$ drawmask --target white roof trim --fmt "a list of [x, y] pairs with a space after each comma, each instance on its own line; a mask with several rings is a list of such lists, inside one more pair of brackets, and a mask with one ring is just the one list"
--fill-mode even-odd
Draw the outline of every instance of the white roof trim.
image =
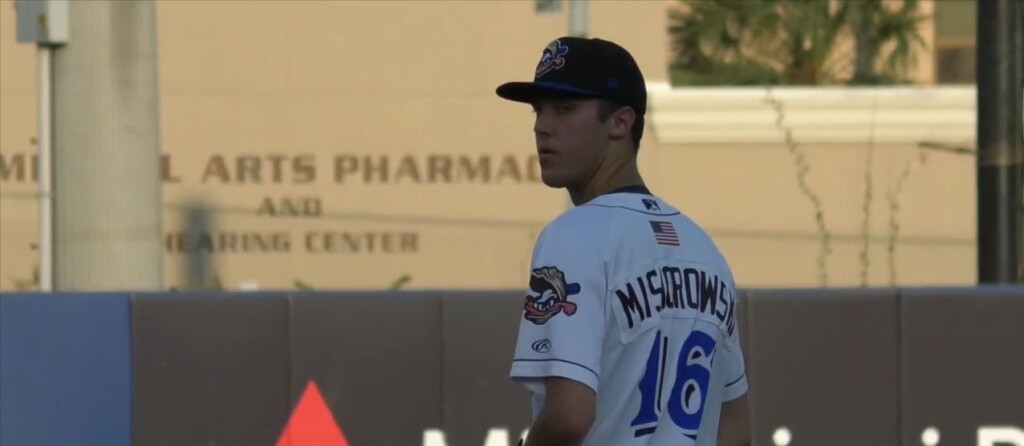
[[725, 87], [675, 88], [664, 82], [649, 84], [649, 105], [648, 118], [655, 137], [662, 144], [715, 143], [784, 143], [784, 131], [777, 126], [778, 114], [769, 101], [771, 99], [781, 104], [785, 115], [782, 125], [788, 128], [797, 142], [804, 143], [901, 143], [935, 142], [973, 145], [976, 129], [976, 94], [974, 86], [903, 87]]

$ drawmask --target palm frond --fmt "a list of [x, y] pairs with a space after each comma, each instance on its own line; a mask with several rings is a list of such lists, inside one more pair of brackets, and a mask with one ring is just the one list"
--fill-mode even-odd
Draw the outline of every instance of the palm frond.
[[[897, 9], [881, 0], [681, 0], [670, 10], [668, 28], [673, 61], [673, 79], [698, 84], [718, 81], [730, 84], [746, 84], [750, 82], [805, 84], [844, 82], [838, 75], [852, 66], [856, 67], [853, 82], [887, 82], [900, 79], [916, 61], [916, 54], [926, 46], [920, 31], [921, 22], [927, 19], [920, 11], [920, 0], [904, 0]], [[854, 36], [856, 50], [852, 54], [838, 51], [845, 36]]]

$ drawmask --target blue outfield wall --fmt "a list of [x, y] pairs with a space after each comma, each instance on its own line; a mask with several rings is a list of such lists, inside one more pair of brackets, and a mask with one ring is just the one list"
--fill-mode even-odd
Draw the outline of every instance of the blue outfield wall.
[[0, 298], [0, 445], [23, 446], [91, 445], [126, 446], [131, 445], [131, 341], [130, 294], [75, 294], [71, 295], [3, 294]]

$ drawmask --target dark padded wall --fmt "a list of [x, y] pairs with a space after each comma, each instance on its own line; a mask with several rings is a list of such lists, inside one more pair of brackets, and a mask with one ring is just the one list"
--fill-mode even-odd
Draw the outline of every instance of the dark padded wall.
[[[306, 293], [288, 295], [243, 294], [208, 296], [171, 295], [138, 297], [133, 300], [134, 421], [136, 445], [225, 444], [275, 444], [307, 383], [314, 380], [352, 446], [381, 444], [422, 445], [425, 430], [443, 430], [447, 446], [481, 446], [493, 428], [507, 431], [511, 446], [529, 423], [529, 392], [507, 379], [523, 298], [520, 292]], [[921, 431], [932, 426], [941, 434], [940, 444], [975, 444], [979, 426], [1001, 425], [1024, 429], [1024, 330], [1024, 288], [1003, 288], [984, 293], [970, 289], [938, 290], [749, 290], [742, 293], [739, 321], [750, 383], [756, 445], [773, 445], [772, 436], [779, 428], [789, 429], [792, 445], [921, 444]]]
[[899, 343], [895, 342], [899, 335], [898, 302], [895, 294], [862, 290], [843, 292], [830, 291], [826, 297], [812, 291], [781, 291], [755, 292], [748, 296], [748, 356], [752, 364], [750, 380], [755, 437], [764, 441], [771, 438], [776, 429], [784, 427], [790, 431], [793, 444], [827, 444], [831, 446], [861, 446], [869, 444], [891, 444], [899, 437], [900, 427]]
[[924, 429], [935, 428], [940, 434], [940, 444], [975, 445], [979, 427], [984, 426], [1015, 426], [1024, 432], [1024, 294], [1005, 289], [988, 295], [966, 298], [959, 292], [927, 291], [905, 292], [902, 299], [903, 405], [903, 441], [907, 444], [919, 444]]
[[290, 378], [293, 404], [309, 379], [316, 381], [349, 442], [354, 445], [420, 445], [424, 429], [442, 425], [441, 404], [443, 393], [442, 368], [441, 303], [440, 296], [415, 294], [409, 295], [375, 293], [342, 295], [319, 294], [292, 299], [289, 318], [291, 359]]
[[290, 408], [289, 368], [288, 301], [284, 295], [262, 295], [206, 296], [165, 295], [134, 297], [132, 318], [134, 383], [133, 408], [134, 445], [143, 446], [220, 445], [273, 445], [286, 423]]
[[504, 293], [450, 293], [443, 298], [444, 392], [444, 426], [449, 446], [482, 446], [489, 430], [495, 428], [507, 429], [510, 439], [517, 438], [530, 424], [530, 400], [528, 390], [508, 379], [521, 312], [524, 301], [524, 295]]

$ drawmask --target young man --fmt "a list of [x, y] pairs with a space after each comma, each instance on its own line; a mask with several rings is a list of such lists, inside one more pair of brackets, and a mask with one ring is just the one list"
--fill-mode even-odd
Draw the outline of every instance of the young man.
[[747, 383], [737, 328], [735, 283], [728, 263], [702, 228], [644, 187], [636, 162], [647, 104], [645, 80], [631, 55], [624, 48], [606, 40], [563, 37], [550, 43], [543, 52], [532, 82], [512, 82], [499, 86], [496, 93], [504, 99], [531, 104], [536, 112], [534, 130], [543, 182], [550, 187], [567, 189], [576, 206], [545, 226], [533, 250], [532, 269], [510, 377], [524, 384], [532, 393], [533, 420], [525, 446], [745, 445], [750, 443], [750, 424], [746, 397]]

